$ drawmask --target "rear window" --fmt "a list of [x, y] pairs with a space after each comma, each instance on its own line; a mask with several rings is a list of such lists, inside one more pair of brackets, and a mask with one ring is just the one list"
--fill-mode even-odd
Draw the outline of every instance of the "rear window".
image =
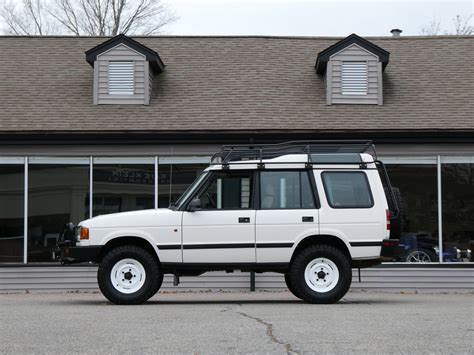
[[329, 205], [333, 208], [370, 208], [374, 205], [372, 196], [366, 174], [362, 172], [322, 172], [322, 180]]

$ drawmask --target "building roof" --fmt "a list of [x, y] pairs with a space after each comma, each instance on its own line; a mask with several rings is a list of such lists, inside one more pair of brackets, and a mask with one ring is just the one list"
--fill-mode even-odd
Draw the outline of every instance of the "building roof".
[[105, 37], [19, 37], [3, 36], [0, 42], [0, 133], [80, 133], [201, 132], [393, 132], [421, 131], [425, 132], [474, 131], [474, 104], [472, 99], [474, 78], [471, 58], [474, 51], [474, 36], [393, 37], [369, 37], [368, 40], [390, 53], [390, 62], [383, 74], [383, 105], [326, 105], [325, 81], [316, 72], [314, 64], [318, 54], [341, 39], [324, 37], [181, 37], [170, 36], [150, 37], [134, 37], [138, 42], [159, 53], [167, 65], [165, 70], [154, 78], [150, 106], [138, 105], [92, 105], [93, 70], [86, 60], [84, 52], [104, 42]]

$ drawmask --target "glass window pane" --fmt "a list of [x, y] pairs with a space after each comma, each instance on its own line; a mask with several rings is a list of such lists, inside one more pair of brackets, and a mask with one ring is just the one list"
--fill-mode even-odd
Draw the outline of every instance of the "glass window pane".
[[405, 247], [405, 251], [398, 261], [417, 262], [436, 262], [439, 260], [438, 255], [438, 222], [437, 167], [435, 164], [391, 164], [386, 166], [387, 170], [400, 210], [400, 217], [397, 222], [392, 223], [392, 229], [397, 228], [401, 231], [400, 241]]
[[0, 165], [0, 262], [23, 262], [24, 233], [24, 165]]
[[77, 223], [88, 218], [89, 166], [90, 165], [40, 164], [29, 164], [28, 221], [28, 262], [52, 261], [52, 250], [64, 225], [69, 222]]
[[154, 164], [94, 164], [93, 171], [93, 216], [120, 212], [154, 208]]
[[468, 250], [473, 250], [474, 246], [474, 164], [469, 164], [442, 164], [442, 197], [443, 219], [443, 260], [453, 262], [458, 261], [460, 262], [473, 261], [472, 254], [469, 256]]
[[315, 208], [308, 176], [307, 172], [293, 171], [265, 171], [260, 174], [260, 181], [261, 209], [290, 209]]
[[165, 208], [169, 207], [171, 203], [175, 203], [186, 190], [192, 182], [197, 179], [204, 169], [207, 168], [208, 164], [160, 164], [158, 170], [158, 208]]
[[334, 208], [369, 208], [373, 206], [373, 201], [366, 174], [362, 172], [323, 172], [322, 175], [323, 182], [327, 198], [329, 205]]
[[212, 209], [247, 209], [252, 207], [252, 203], [254, 172], [247, 172], [230, 171], [226, 172], [222, 172], [214, 173], [209, 184], [197, 197], [201, 199], [202, 208], [207, 210]]

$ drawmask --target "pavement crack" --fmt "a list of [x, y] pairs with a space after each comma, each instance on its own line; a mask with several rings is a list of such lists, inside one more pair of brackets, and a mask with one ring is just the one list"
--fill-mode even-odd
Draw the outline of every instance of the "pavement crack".
[[291, 344], [287, 342], [286, 343], [278, 339], [273, 332], [273, 324], [265, 321], [263, 319], [253, 316], [241, 311], [236, 311], [236, 314], [237, 313], [244, 317], [254, 320], [263, 325], [266, 326], [266, 332], [267, 336], [271, 339], [271, 341], [279, 345], [283, 345], [285, 349], [287, 354], [299, 354], [299, 352], [293, 349]]

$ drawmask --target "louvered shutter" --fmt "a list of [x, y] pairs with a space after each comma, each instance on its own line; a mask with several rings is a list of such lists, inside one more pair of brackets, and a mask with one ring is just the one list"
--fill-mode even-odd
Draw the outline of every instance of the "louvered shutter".
[[358, 62], [346, 61], [342, 63], [342, 82], [341, 91], [343, 95], [366, 95], [368, 88], [368, 69], [367, 62]]
[[109, 94], [134, 95], [134, 61], [110, 61], [108, 68], [108, 86]]

